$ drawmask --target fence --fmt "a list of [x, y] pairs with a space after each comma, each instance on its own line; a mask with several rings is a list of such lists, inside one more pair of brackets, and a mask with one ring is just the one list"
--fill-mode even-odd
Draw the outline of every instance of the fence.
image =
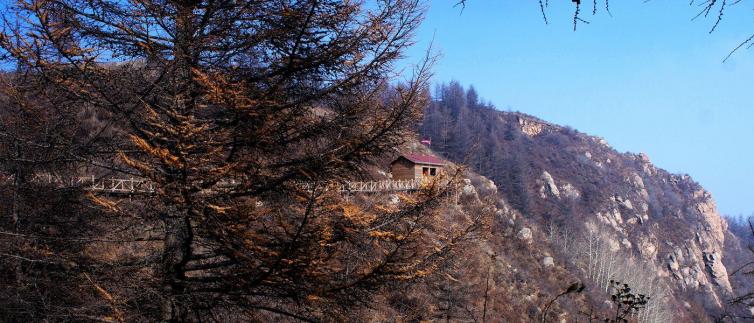
[[[124, 178], [111, 177], [107, 178], [103, 177], [101, 178], [94, 175], [68, 177], [66, 178], [56, 174], [42, 173], [31, 176], [30, 182], [36, 183], [53, 184], [60, 188], [75, 187], [79, 187], [87, 191], [109, 194], [153, 194], [156, 190], [156, 185], [152, 182], [148, 180], [134, 177]], [[339, 191], [344, 194], [353, 193], [369, 193], [399, 191], [411, 191], [418, 190], [421, 185], [421, 180], [384, 180], [380, 181], [349, 181], [336, 186]], [[237, 181], [232, 180], [221, 183], [222, 187], [234, 186]], [[13, 181], [14, 177], [10, 176], [0, 177], [0, 180], [8, 182]], [[305, 183], [301, 187], [310, 191], [311, 184]]]
[[383, 180], [385, 181], [347, 182], [340, 186], [340, 192], [373, 192], [396, 191], [410, 191], [419, 189], [421, 183], [417, 180]]
[[[101, 178], [94, 175], [82, 176], [64, 177], [57, 174], [43, 173], [32, 175], [29, 179], [30, 183], [53, 184], [59, 188], [66, 188], [79, 187], [87, 191], [110, 194], [151, 194], [155, 192], [156, 188], [153, 182], [148, 180], [134, 177], [124, 178], [118, 178], [114, 177], [106, 178]], [[2, 181], [9, 182], [14, 181], [14, 175], [1, 177]]]

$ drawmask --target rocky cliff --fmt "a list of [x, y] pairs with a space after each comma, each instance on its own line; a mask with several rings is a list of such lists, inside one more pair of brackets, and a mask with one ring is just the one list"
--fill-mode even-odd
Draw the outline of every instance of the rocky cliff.
[[[428, 109], [420, 131], [422, 136], [432, 138], [432, 149], [450, 160], [467, 163], [470, 168], [494, 181], [503, 200], [545, 238], [539, 242], [558, 250], [555, 260], [579, 269], [579, 276], [599, 287], [610, 277], [630, 277], [642, 276], [647, 286], [663, 286], [650, 292], [663, 301], [662, 306], [670, 312], [666, 318], [704, 320], [722, 314], [731, 298], [740, 293], [729, 279], [730, 269], [724, 264], [739, 263], [726, 258], [726, 245], [740, 245], [728, 231], [728, 225], [718, 212], [712, 195], [686, 174], [672, 174], [653, 165], [647, 154], [621, 153], [610, 147], [604, 139], [584, 134], [568, 127], [557, 126], [521, 113], [498, 111], [489, 106], [471, 100], [451, 84], [443, 88], [438, 98]], [[600, 264], [597, 260], [599, 255], [591, 250], [598, 237], [603, 243], [605, 251], [624, 261], [617, 265], [609, 261]]]

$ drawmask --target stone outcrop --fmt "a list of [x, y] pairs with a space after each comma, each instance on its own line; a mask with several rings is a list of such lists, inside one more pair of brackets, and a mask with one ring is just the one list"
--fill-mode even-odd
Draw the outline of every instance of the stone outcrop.
[[561, 191], [563, 196], [569, 199], [576, 200], [580, 198], [581, 196], [581, 192], [571, 184], [570, 183], [566, 183], [561, 186], [560, 192]]
[[531, 243], [533, 238], [532, 231], [529, 227], [524, 227], [516, 234], [517, 238], [524, 241], [528, 243]]
[[557, 186], [554, 179], [550, 173], [544, 170], [540, 177], [541, 183], [540, 195], [542, 198], [546, 198], [548, 193], [558, 198], [560, 197], [560, 191]]
[[470, 179], [464, 179], [464, 184], [461, 190], [461, 193], [465, 196], [476, 196], [477, 192], [475, 187], [472, 184]]
[[732, 293], [732, 288], [728, 279], [728, 275], [727, 270], [721, 261], [720, 255], [716, 252], [704, 252], [703, 257], [705, 265], [707, 271], [711, 277], [713, 283], [720, 287], [729, 294]]
[[518, 120], [522, 132], [527, 135], [533, 137], [539, 135], [544, 130], [545, 126], [544, 124], [528, 118], [520, 117]]

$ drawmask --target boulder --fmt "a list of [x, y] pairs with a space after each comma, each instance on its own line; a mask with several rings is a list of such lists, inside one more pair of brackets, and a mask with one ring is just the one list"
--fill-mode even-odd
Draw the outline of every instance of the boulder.
[[543, 171], [542, 175], [540, 177], [548, 191], [553, 195], [557, 197], [560, 197], [560, 192], [556, 184], [555, 183], [554, 178], [547, 171]]
[[671, 272], [676, 273], [677, 273], [680, 267], [677, 257], [673, 254], [672, 253], [667, 256], [668, 262], [668, 268]]
[[618, 224], [623, 224], [623, 220], [621, 212], [617, 209], [613, 209], [612, 211], [612, 215], [615, 220]]
[[572, 185], [569, 183], [564, 183], [566, 184], [562, 185], [561, 190], [563, 194], [566, 198], [573, 199], [579, 199], [581, 196], [581, 192]]
[[621, 243], [625, 249], [631, 249], [632, 247], [632, 243], [626, 238], [624, 238], [621, 242]]
[[488, 180], [484, 182], [483, 187], [483, 192], [486, 194], [493, 194], [497, 193], [497, 189], [498, 189], [494, 182], [490, 180]]
[[639, 250], [641, 255], [644, 259], [651, 260], [655, 258], [657, 254], [657, 246], [646, 238], [642, 238], [644, 239], [641, 239], [638, 245]]
[[527, 227], [523, 227], [517, 234], [517, 238], [524, 241], [528, 243], [531, 243], [533, 237], [531, 229]]
[[641, 176], [640, 175], [636, 173], [632, 173], [631, 176], [630, 181], [633, 186], [639, 189], [645, 189], [645, 185], [643, 180]]
[[621, 205], [625, 208], [629, 210], [633, 210], [633, 206], [630, 200], [626, 199], [622, 201]]

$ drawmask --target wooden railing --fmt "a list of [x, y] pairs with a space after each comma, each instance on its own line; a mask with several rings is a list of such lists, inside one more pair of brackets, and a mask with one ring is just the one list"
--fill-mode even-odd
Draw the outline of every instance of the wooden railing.
[[421, 181], [417, 180], [385, 180], [381, 181], [371, 181], [361, 182], [355, 181], [351, 182], [347, 182], [340, 187], [340, 192], [374, 192], [397, 191], [410, 191], [419, 189]]
[[[66, 178], [58, 175], [45, 173], [32, 176], [29, 181], [34, 183], [55, 184], [56, 187], [61, 188], [79, 187], [84, 190], [98, 193], [111, 194], [153, 194], [156, 190], [156, 185], [152, 182], [143, 178], [133, 177], [124, 178], [112, 177], [98, 177], [94, 175], [70, 177]], [[414, 191], [420, 188], [422, 180], [383, 180], [381, 181], [348, 181], [335, 187], [342, 193], [369, 193], [399, 191]], [[0, 181], [8, 183], [14, 180], [13, 176], [0, 177]], [[233, 180], [226, 183], [221, 183], [222, 186], [232, 186], [237, 183]], [[301, 185], [303, 189], [310, 190], [311, 186], [309, 183]]]
[[[156, 188], [155, 184], [148, 180], [131, 176], [127, 178], [107, 177], [98, 177], [94, 175], [65, 177], [56, 174], [44, 173], [33, 175], [27, 180], [32, 183], [49, 184], [54, 185], [59, 188], [79, 188], [88, 191], [111, 194], [133, 194], [137, 193], [144, 194], [151, 194], [155, 192]], [[0, 176], [0, 181], [8, 183], [14, 181], [14, 175], [9, 176]]]
[[156, 187], [153, 182], [147, 180], [130, 177], [131, 178], [112, 178], [95, 180], [94, 177], [91, 177], [90, 185], [85, 188], [91, 191], [108, 193], [113, 194], [125, 194], [144, 193], [151, 194], [156, 191]]

